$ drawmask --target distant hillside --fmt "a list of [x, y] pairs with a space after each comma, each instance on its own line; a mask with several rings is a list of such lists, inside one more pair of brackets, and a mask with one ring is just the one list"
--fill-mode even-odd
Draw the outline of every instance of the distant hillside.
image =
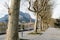
[[[30, 22], [30, 17], [33, 23], [35, 20], [31, 18], [31, 17], [28, 13], [24, 13], [20, 11], [19, 16], [19, 21], [22, 22], [22, 21], [26, 22]], [[5, 17], [0, 18], [0, 22], [8, 22], [8, 14], [4, 16]]]

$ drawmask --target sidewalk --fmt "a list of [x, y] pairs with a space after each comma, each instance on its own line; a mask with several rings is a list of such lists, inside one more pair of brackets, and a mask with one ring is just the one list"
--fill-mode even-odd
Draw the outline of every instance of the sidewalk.
[[[27, 31], [23, 32], [23, 37], [21, 36], [21, 32], [19, 32], [19, 37], [22, 38], [32, 40], [60, 40], [60, 29], [54, 28], [49, 28], [41, 35], [33, 35], [27, 34], [33, 31]], [[4, 40], [6, 35], [0, 35], [0, 40]]]
[[24, 34], [23, 38], [33, 40], [60, 40], [60, 29], [54, 28], [49, 28], [41, 35], [30, 35], [26, 33], [31, 33], [29, 32], [24, 32]]

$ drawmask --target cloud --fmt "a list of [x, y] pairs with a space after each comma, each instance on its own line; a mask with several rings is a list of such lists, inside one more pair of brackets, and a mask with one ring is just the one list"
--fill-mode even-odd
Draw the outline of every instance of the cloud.
[[[32, 16], [31, 17], [35, 18], [35, 17], [32, 12], [29, 11], [28, 8], [29, 5], [27, 1], [29, 0], [21, 0], [21, 5], [20, 10], [24, 12], [28, 13]], [[10, 6], [11, 1], [9, 0], [0, 0], [0, 17], [5, 16], [3, 15], [7, 14], [7, 9], [2, 5], [6, 5], [5, 4], [6, 1], [9, 5]], [[55, 18], [56, 18], [60, 17], [60, 10], [59, 12], [60, 8], [60, 0], [56, 0], [58, 1], [54, 0], [56, 5], [54, 9], [53, 8], [53, 13], [52, 17]]]
[[55, 8], [53, 10], [53, 14], [52, 18], [59, 18], [60, 16], [60, 0], [56, 0], [58, 1], [55, 1]]
[[5, 1], [8, 2], [5, 0], [0, 0], [0, 18], [7, 14], [7, 10], [5, 6], [3, 5], [5, 5]]

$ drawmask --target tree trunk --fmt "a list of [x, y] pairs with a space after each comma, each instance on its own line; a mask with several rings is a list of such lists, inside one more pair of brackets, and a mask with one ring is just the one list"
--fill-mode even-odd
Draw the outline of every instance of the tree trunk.
[[38, 13], [36, 13], [36, 17], [34, 29], [34, 32], [37, 32], [38, 20]]
[[8, 23], [8, 27], [6, 37], [7, 35], [6, 40], [19, 40], [18, 35], [18, 26], [19, 14], [20, 2], [20, 0], [11, 0], [11, 6], [9, 10], [8, 9], [9, 13], [9, 17], [8, 21], [9, 19]]
[[42, 32], [44, 30], [43, 19], [42, 21]]
[[48, 27], [48, 23], [46, 23], [46, 27], [47, 25], [46, 29], [48, 29], [49, 25]]
[[40, 26], [41, 32], [43, 29], [43, 21], [41, 17], [41, 21]]
[[40, 16], [40, 29], [39, 29], [41, 32], [42, 28], [42, 20]]
[[45, 32], [46, 25], [44, 21], [43, 28]]

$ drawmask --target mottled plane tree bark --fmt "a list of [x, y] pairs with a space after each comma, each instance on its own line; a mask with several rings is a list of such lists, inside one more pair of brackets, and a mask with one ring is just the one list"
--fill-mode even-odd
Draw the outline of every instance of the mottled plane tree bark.
[[11, 0], [11, 4], [9, 9], [8, 7], [8, 14], [9, 12], [8, 17], [9, 15], [8, 22], [8, 26], [6, 34], [6, 39], [4, 40], [19, 40], [18, 33], [18, 27], [19, 15], [20, 4], [20, 0]]

